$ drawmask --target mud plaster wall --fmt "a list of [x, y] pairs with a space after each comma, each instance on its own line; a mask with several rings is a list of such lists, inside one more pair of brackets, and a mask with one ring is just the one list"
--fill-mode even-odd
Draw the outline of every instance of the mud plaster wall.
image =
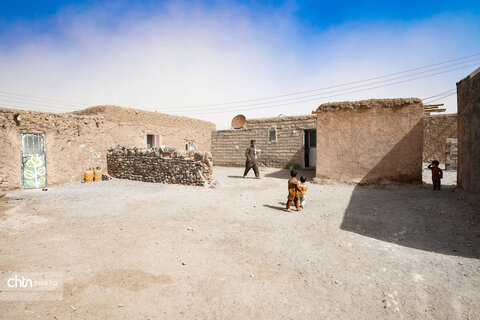
[[323, 179], [331, 179], [349, 182], [362, 183], [380, 183], [392, 181], [396, 182], [421, 183], [422, 179], [422, 165], [423, 131], [422, 125], [423, 105], [419, 99], [408, 99], [404, 101], [394, 101], [384, 106], [382, 101], [367, 101], [355, 104], [350, 107], [347, 102], [337, 108], [330, 106], [322, 110], [317, 110], [317, 156], [316, 177]]
[[476, 193], [480, 193], [480, 170], [477, 169], [480, 167], [480, 68], [469, 76], [457, 83], [457, 97], [458, 119], [458, 163], [457, 182], [458, 186], [469, 192]]
[[[215, 129], [215, 125], [209, 122], [186, 118], [161, 115], [165, 120], [147, 124], [109, 121], [99, 114], [90, 116], [74, 114], [60, 114], [4, 109], [0, 108], [0, 189], [13, 189], [21, 187], [21, 132], [44, 133], [47, 165], [47, 185], [51, 185], [82, 180], [85, 168], [100, 166], [106, 173], [107, 165], [106, 158], [108, 148], [119, 145], [146, 147], [146, 133], [164, 133], [164, 143], [170, 142], [170, 145], [181, 150], [185, 149], [185, 142], [187, 138], [197, 143], [197, 149], [203, 151], [209, 151], [210, 145], [210, 132]], [[14, 117], [17, 113], [22, 117], [19, 126], [14, 122]], [[133, 121], [140, 120], [133, 117]]]
[[[303, 151], [303, 129], [316, 129], [316, 117], [312, 115], [301, 116], [269, 118], [247, 120], [246, 129], [230, 130], [221, 130], [212, 132], [212, 152], [214, 165], [223, 166], [245, 166], [245, 150], [249, 145], [251, 139], [256, 140], [256, 145], [257, 149], [261, 150], [257, 155], [257, 161], [261, 164], [271, 167], [286, 167], [292, 164], [298, 167], [303, 165], [302, 157]], [[277, 140], [269, 142], [269, 128], [275, 128]]]
[[433, 160], [437, 160], [441, 163], [446, 163], [447, 145], [447, 139], [452, 138], [457, 138], [458, 136], [457, 114], [444, 114], [442, 115], [436, 115], [425, 117], [423, 121], [424, 131], [423, 162], [430, 162]]
[[169, 115], [165, 114], [134, 109], [108, 105], [106, 106], [97, 106], [74, 112], [77, 115], [87, 115], [89, 116], [102, 115], [106, 122], [106, 133], [115, 132], [117, 144], [131, 146], [146, 147], [146, 134], [160, 134], [161, 145], [165, 145], [173, 147], [179, 150], [185, 150], [185, 143], [188, 142], [194, 143], [199, 151], [211, 151], [211, 131], [216, 129], [215, 124], [210, 122], [186, 117]]

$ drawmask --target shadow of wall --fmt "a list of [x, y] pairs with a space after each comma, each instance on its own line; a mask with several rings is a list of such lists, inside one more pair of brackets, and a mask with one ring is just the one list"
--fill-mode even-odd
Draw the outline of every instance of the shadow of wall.
[[[463, 200], [461, 194], [454, 192], [453, 186], [445, 188], [440, 192], [433, 192], [430, 187], [420, 186], [404, 186], [372, 187], [362, 186], [362, 183], [369, 183], [376, 180], [381, 172], [385, 172], [397, 157], [401, 157], [404, 149], [409, 147], [412, 136], [422, 127], [417, 125], [369, 172], [355, 188], [353, 192], [341, 225], [341, 229], [376, 239], [420, 250], [467, 257], [480, 258], [480, 215], [476, 214], [475, 206]], [[407, 180], [398, 182], [412, 182]]]

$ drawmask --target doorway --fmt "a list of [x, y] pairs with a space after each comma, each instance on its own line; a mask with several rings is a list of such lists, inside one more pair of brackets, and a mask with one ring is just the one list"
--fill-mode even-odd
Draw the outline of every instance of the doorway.
[[317, 130], [314, 129], [310, 130], [304, 130], [304, 168], [315, 168], [316, 166], [316, 131]]
[[22, 178], [22, 186], [24, 189], [43, 188], [47, 186], [46, 171], [46, 167], [45, 144], [44, 145], [45, 138], [43, 133], [22, 133], [21, 136]]

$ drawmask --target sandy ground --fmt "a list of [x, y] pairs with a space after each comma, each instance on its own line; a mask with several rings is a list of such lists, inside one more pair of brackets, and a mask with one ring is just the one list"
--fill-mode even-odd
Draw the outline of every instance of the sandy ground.
[[432, 192], [431, 186], [372, 188], [343, 185], [309, 185], [308, 201], [304, 211], [282, 212], [286, 198], [286, 172], [267, 168], [261, 170], [263, 180], [240, 179], [242, 168], [217, 168], [214, 172], [219, 185], [215, 189], [119, 180], [89, 184], [75, 183], [53, 187], [46, 191], [12, 191], [0, 200], [0, 272], [60, 272], [64, 278], [63, 299], [48, 301], [0, 301], [0, 317], [4, 319], [480, 319], [480, 220], [477, 200], [453, 188], [454, 172], [446, 172], [443, 192]]

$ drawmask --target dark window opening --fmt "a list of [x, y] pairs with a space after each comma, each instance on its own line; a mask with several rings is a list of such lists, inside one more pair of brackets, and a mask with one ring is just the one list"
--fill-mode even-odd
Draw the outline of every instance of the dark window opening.
[[277, 137], [276, 136], [276, 129], [274, 128], [270, 128], [269, 131], [269, 141], [276, 141]]
[[160, 146], [160, 135], [158, 134], [147, 134], [147, 148], [158, 147]]

